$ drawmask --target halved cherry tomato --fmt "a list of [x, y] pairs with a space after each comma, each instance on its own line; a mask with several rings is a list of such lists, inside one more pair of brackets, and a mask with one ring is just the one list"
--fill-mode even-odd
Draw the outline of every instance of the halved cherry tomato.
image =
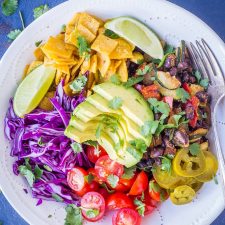
[[85, 219], [91, 222], [94, 222], [100, 220], [103, 216], [105, 212], [105, 201], [102, 195], [96, 192], [88, 192], [83, 196], [81, 200], [82, 214]]
[[173, 110], [173, 97], [169, 96], [165, 96], [164, 98], [163, 96], [163, 101], [169, 105], [171, 110], [172, 108]]
[[94, 168], [90, 168], [87, 170], [88, 174], [92, 174], [94, 177], [94, 181], [95, 181], [100, 184], [104, 182], [97, 177], [97, 176]]
[[95, 171], [98, 178], [103, 181], [107, 181], [108, 176], [111, 175], [115, 175], [119, 177], [119, 178], [123, 175], [124, 171], [124, 169], [123, 165], [120, 164], [115, 161], [111, 160], [107, 154], [106, 156], [102, 156], [102, 157], [98, 159], [95, 165]]
[[98, 192], [100, 194], [105, 198], [103, 199], [107, 199], [110, 194], [109, 193], [105, 188], [100, 188]]
[[134, 205], [132, 200], [125, 194], [123, 193], [117, 192], [115, 193], [114, 193], [110, 195], [109, 196], [106, 201], [106, 206], [108, 210], [118, 209], [125, 208], [133, 208], [134, 210]]
[[141, 223], [141, 217], [135, 210], [127, 208], [123, 208], [118, 211], [113, 215], [112, 222], [113, 225], [140, 225]]
[[154, 179], [152, 179], [149, 183], [149, 194], [152, 199], [158, 202], [164, 201], [165, 200], [169, 197], [168, 192], [164, 189], [160, 187]]
[[72, 169], [67, 173], [67, 181], [69, 186], [72, 190], [76, 192], [80, 192], [88, 187], [88, 183], [85, 180], [85, 176], [89, 175], [88, 174], [84, 169], [79, 167], [76, 167]]
[[76, 167], [74, 168], [68, 172], [67, 176], [67, 180], [68, 184], [73, 191], [79, 196], [82, 196], [88, 192], [92, 191], [96, 191], [99, 189], [99, 185], [97, 182], [93, 181], [89, 183], [85, 180], [85, 177], [88, 176], [89, 173], [82, 168], [78, 167]]
[[141, 171], [137, 176], [137, 177], [130, 190], [129, 195], [139, 195], [147, 189], [148, 185], [148, 178], [147, 174], [143, 171]]
[[136, 179], [136, 175], [135, 175], [130, 179], [128, 179], [120, 178], [118, 183], [116, 187], [113, 189], [120, 192], [126, 192], [130, 190], [133, 184]]
[[97, 147], [99, 148], [96, 148], [93, 146], [88, 145], [86, 148], [86, 151], [88, 159], [93, 163], [97, 163], [95, 162], [101, 157], [105, 155], [107, 155], [107, 153], [103, 147], [99, 146]]
[[183, 83], [182, 87], [183, 87], [185, 91], [187, 91], [190, 95], [191, 91], [191, 90], [188, 84], [189, 83]]

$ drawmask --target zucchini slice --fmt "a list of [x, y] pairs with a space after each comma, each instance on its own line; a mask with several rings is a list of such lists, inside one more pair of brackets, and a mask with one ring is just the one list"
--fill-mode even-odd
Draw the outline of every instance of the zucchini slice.
[[181, 98], [177, 96], [176, 88], [175, 90], [170, 90], [166, 88], [165, 88], [158, 83], [160, 82], [155, 81], [154, 83], [158, 86], [159, 92], [164, 96], [170, 96], [174, 98], [175, 100], [179, 100]]
[[191, 143], [196, 142], [196, 141], [202, 139], [200, 138], [204, 136], [208, 133], [208, 129], [200, 128], [196, 130], [189, 134], [189, 138]]
[[162, 86], [167, 89], [172, 90], [179, 88], [181, 85], [180, 81], [174, 76], [171, 76], [169, 72], [158, 71], [156, 77], [158, 81], [161, 85]]

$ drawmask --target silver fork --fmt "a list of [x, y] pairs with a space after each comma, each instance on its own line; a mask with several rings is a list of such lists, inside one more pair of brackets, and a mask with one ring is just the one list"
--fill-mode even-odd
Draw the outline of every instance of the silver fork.
[[216, 111], [220, 100], [224, 97], [225, 93], [225, 83], [223, 73], [218, 61], [215, 55], [205, 40], [201, 38], [201, 41], [196, 41], [195, 44], [191, 43], [188, 49], [191, 57], [196, 69], [200, 72], [203, 78], [208, 78], [209, 82], [208, 92], [212, 98], [211, 104], [212, 126], [212, 132], [215, 141], [216, 151], [222, 177], [224, 188], [225, 186], [225, 159], [220, 144], [216, 127]]

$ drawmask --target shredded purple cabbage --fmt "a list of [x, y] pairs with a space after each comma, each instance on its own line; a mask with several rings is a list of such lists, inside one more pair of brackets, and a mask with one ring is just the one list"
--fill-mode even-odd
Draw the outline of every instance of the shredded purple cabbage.
[[78, 96], [73, 97], [67, 96], [63, 89], [64, 82], [62, 81], [57, 88], [55, 96], [51, 101], [55, 109], [52, 111], [45, 111], [40, 109], [36, 109], [22, 118], [17, 117], [13, 109], [13, 99], [10, 100], [10, 105], [5, 118], [5, 134], [7, 138], [11, 143], [11, 150], [10, 155], [13, 157], [17, 157], [17, 159], [13, 165], [13, 171], [15, 175], [19, 175], [19, 166], [25, 165], [25, 158], [29, 158], [29, 162], [33, 169], [37, 164], [43, 171], [41, 178], [35, 181], [32, 188], [32, 193], [33, 197], [39, 199], [37, 205], [41, 204], [43, 200], [56, 200], [51, 196], [54, 194], [58, 195], [66, 203], [79, 205], [79, 199], [71, 190], [68, 186], [66, 178], [67, 176], [67, 172], [76, 165], [88, 168], [92, 165], [91, 164], [84, 151], [80, 153], [75, 153], [71, 147], [72, 140], [71, 140], [64, 135], [64, 131], [69, 122], [70, 115], [76, 107], [79, 104], [85, 100], [85, 98], [82, 91]]

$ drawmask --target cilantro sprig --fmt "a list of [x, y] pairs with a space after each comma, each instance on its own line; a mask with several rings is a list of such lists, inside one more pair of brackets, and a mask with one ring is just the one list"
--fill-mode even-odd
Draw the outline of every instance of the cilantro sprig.
[[20, 29], [17, 29], [10, 31], [7, 36], [9, 39], [9, 40], [13, 41], [14, 40], [20, 35], [22, 31]]
[[41, 5], [33, 9], [33, 15], [34, 19], [36, 19], [42, 15], [49, 10], [49, 7], [46, 3], [45, 5]]
[[121, 108], [122, 107], [123, 101], [121, 97], [119, 97], [115, 96], [112, 100], [109, 101], [109, 107], [112, 109], [116, 109], [114, 110]]
[[107, 181], [113, 189], [114, 188], [117, 186], [117, 185], [119, 181], [119, 177], [115, 175], [112, 174], [107, 177]]
[[75, 153], [79, 153], [83, 151], [82, 146], [80, 143], [74, 142], [70, 145], [74, 152]]
[[13, 14], [14, 14], [18, 7], [18, 0], [3, 0], [3, 2], [1, 4], [2, 12], [5, 16], [9, 16]]
[[136, 209], [141, 216], [144, 216], [145, 210], [145, 203], [144, 203], [140, 200], [136, 198], [134, 201], [134, 205], [137, 206]]
[[131, 87], [136, 84], [142, 81], [143, 81], [144, 77], [145, 76], [139, 76], [137, 77], [132, 77], [127, 80], [127, 82], [123, 83], [124, 87], [127, 88]]
[[199, 154], [200, 150], [200, 145], [198, 143], [194, 143], [189, 146], [189, 150], [191, 154], [191, 155], [196, 156]]
[[158, 113], [159, 112], [165, 115], [166, 116], [168, 116], [170, 112], [170, 108], [168, 104], [162, 101], [159, 101], [155, 98], [149, 98], [148, 101], [149, 102], [151, 107], [155, 113]]
[[83, 223], [83, 218], [81, 213], [81, 209], [73, 204], [69, 204], [71, 205], [67, 205], [67, 207], [65, 209], [67, 214], [65, 220], [65, 225], [82, 225]]
[[209, 84], [209, 82], [208, 78], [202, 79], [202, 76], [200, 72], [199, 71], [195, 71], [195, 73], [194, 74], [197, 80], [197, 81], [202, 87], [207, 88]]
[[75, 93], [78, 93], [83, 90], [87, 82], [87, 77], [84, 75], [83, 75], [79, 77], [74, 80], [70, 85], [71, 90]]
[[87, 58], [91, 55], [89, 54], [91, 50], [90, 47], [90, 46], [86, 39], [82, 36], [78, 36], [77, 40], [78, 50], [80, 57], [81, 57], [85, 56], [83, 57]]
[[189, 93], [182, 88], [178, 88], [177, 90], [176, 88], [176, 94], [179, 99], [180, 97], [180, 100], [184, 103], [188, 102], [187, 101], [190, 97]]

